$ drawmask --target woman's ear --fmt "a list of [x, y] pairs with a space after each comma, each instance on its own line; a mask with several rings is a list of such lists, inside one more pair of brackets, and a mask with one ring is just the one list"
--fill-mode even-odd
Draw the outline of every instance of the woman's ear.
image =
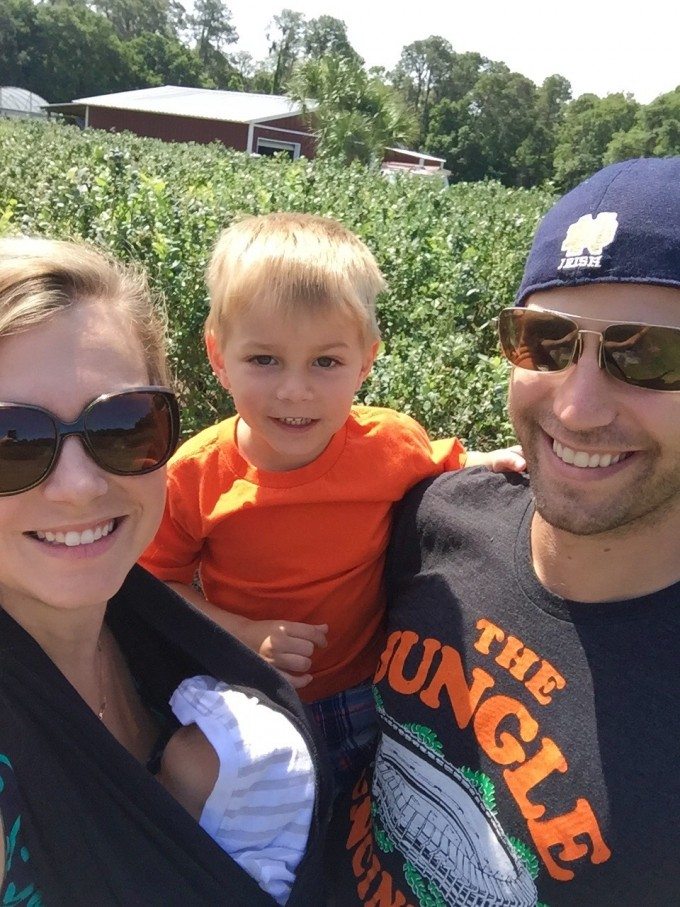
[[219, 342], [212, 330], [206, 330], [205, 335], [205, 342], [207, 354], [211, 367], [223, 388], [229, 392], [230, 386], [228, 375], [225, 366], [223, 352]]

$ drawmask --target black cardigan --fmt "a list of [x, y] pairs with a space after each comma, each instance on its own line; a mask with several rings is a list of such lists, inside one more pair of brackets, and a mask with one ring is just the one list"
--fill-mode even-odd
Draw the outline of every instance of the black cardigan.
[[[0, 753], [12, 762], [20, 799], [22, 843], [28, 848], [33, 876], [46, 905], [152, 907], [203, 905], [270, 907], [276, 902], [216, 844], [143, 767], [110, 734], [29, 634], [0, 608]], [[287, 714], [305, 737], [317, 766], [317, 798], [307, 850], [286, 907], [317, 907], [325, 902], [320, 865], [328, 805], [328, 776], [298, 697], [274, 669], [141, 568], [135, 567], [108, 606], [106, 621], [118, 641], [146, 705], [169, 716], [168, 698], [183, 678], [206, 673], [246, 691], [257, 691], [261, 700]]]

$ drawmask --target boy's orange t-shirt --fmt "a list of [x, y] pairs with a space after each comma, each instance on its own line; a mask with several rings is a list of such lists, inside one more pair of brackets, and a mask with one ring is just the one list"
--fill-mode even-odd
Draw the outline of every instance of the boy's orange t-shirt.
[[181, 447], [168, 466], [168, 497], [161, 527], [140, 563], [162, 580], [191, 584], [198, 569], [205, 597], [216, 606], [254, 620], [283, 619], [329, 625], [327, 648], [314, 650], [310, 684], [298, 692], [305, 701], [313, 701], [347, 689], [373, 676], [383, 643], [384, 592], [382, 576], [393, 506], [417, 481], [464, 465], [464, 448], [456, 438], [431, 442], [423, 428], [411, 418], [388, 409], [357, 406], [320, 456], [306, 467], [284, 472], [266, 472], [253, 467], [240, 455], [236, 442], [237, 416], [204, 430]]

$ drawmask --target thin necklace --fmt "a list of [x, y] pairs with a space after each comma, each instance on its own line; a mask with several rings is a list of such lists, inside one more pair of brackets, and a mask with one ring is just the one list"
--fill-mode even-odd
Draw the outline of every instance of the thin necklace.
[[99, 664], [99, 686], [100, 700], [101, 704], [97, 713], [98, 718], [103, 721], [104, 714], [107, 706], [107, 699], [104, 688], [103, 675], [103, 659], [101, 641], [99, 638], [97, 644], [97, 648]]

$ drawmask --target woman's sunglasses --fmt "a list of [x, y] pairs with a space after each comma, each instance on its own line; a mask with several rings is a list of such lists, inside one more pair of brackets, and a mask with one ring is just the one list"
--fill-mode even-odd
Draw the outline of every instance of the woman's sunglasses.
[[167, 388], [154, 386], [129, 389], [120, 393], [103, 394], [88, 404], [74, 422], [64, 422], [47, 410], [37, 406], [12, 403], [0, 403], [0, 495], [14, 495], [34, 488], [46, 479], [55, 467], [64, 439], [72, 434], [80, 437], [87, 452], [97, 465], [109, 473], [124, 476], [138, 476], [154, 471], [166, 463], [176, 447], [179, 431], [179, 413], [174, 393]]
[[[662, 391], [680, 391], [680, 328], [631, 323], [610, 324], [601, 330], [584, 329], [573, 319], [560, 313], [522, 308], [508, 308], [501, 311], [498, 322], [500, 341], [503, 353], [514, 366], [532, 371], [549, 372], [561, 371], [578, 361], [583, 349], [583, 334], [592, 334], [599, 338], [599, 365], [612, 377], [636, 387]], [[579, 317], [579, 321], [594, 322], [598, 320]]]

